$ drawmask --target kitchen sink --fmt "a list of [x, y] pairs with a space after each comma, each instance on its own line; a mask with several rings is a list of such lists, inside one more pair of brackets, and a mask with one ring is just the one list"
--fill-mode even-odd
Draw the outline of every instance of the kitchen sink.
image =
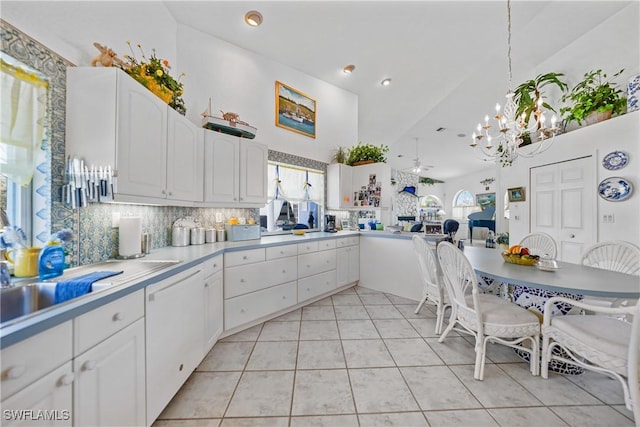
[[55, 283], [50, 283], [42, 282], [7, 288], [0, 289], [0, 324], [9, 320], [29, 314], [48, 307], [54, 305]]
[[69, 269], [64, 271], [64, 275], [51, 282], [40, 282], [17, 286], [10, 288], [1, 288], [0, 293], [0, 324], [41, 310], [53, 306], [54, 302], [56, 282], [80, 276], [98, 271], [114, 271], [123, 270], [122, 274], [106, 278], [93, 284], [91, 293], [95, 293], [113, 286], [136, 280], [180, 262], [179, 260], [149, 260], [137, 259], [135, 260], [108, 260], [104, 262]]

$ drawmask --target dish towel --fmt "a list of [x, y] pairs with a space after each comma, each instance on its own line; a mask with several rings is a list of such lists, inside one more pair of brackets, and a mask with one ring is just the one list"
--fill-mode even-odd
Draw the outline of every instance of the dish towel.
[[91, 292], [91, 287], [93, 283], [102, 279], [123, 273], [123, 271], [98, 271], [57, 283], [55, 288], [54, 305], [83, 295]]

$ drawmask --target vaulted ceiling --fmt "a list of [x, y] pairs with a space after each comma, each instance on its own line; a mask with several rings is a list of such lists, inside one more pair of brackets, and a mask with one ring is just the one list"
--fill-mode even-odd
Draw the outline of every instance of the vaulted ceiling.
[[[492, 165], [475, 158], [469, 147], [470, 136], [479, 120], [492, 111], [496, 102], [502, 103], [508, 88], [507, 57], [507, 1], [450, 1], [166, 1], [167, 8], [178, 22], [279, 62], [357, 94], [359, 98], [359, 139], [364, 142], [391, 146], [389, 163], [397, 169], [411, 168], [416, 154], [417, 137], [421, 163], [435, 166], [424, 175], [444, 180]], [[611, 74], [624, 67], [628, 69], [619, 81], [625, 83], [629, 76], [639, 71], [638, 37], [639, 9], [637, 1], [531, 1], [513, 0], [511, 4], [513, 87], [541, 73], [564, 72], [571, 85], [590, 69], [602, 68]], [[244, 24], [243, 15], [253, 9], [260, 11], [264, 18], [263, 24], [255, 29]], [[352, 63], [357, 67], [351, 75], [342, 74], [342, 67]], [[392, 78], [391, 85], [384, 87], [379, 84], [385, 78]]]

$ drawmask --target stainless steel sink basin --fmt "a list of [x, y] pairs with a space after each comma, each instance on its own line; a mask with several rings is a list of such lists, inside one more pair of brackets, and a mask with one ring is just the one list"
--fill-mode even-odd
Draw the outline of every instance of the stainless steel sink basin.
[[[67, 269], [62, 277], [54, 279], [58, 282], [98, 271], [116, 271], [123, 270], [122, 274], [106, 278], [93, 284], [92, 294], [113, 286], [136, 280], [180, 262], [179, 260], [148, 260], [139, 259], [135, 260], [110, 260], [95, 264]], [[54, 305], [56, 282], [39, 282], [10, 288], [1, 288], [0, 293], [0, 324], [38, 311]]]
[[11, 288], [4, 288], [0, 290], [0, 323], [35, 312], [42, 309], [54, 305], [55, 283], [35, 283]]

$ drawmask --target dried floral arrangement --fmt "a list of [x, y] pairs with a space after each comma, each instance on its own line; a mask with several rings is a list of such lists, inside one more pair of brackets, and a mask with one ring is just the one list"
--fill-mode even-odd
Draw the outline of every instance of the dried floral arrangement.
[[137, 45], [142, 59], [138, 61], [129, 41], [126, 41], [132, 55], [125, 55], [126, 63], [121, 67], [124, 71], [157, 95], [166, 102], [175, 110], [184, 115], [186, 112], [184, 101], [181, 96], [184, 91], [183, 83], [179, 80], [186, 74], [181, 72], [177, 80], [170, 75], [171, 68], [168, 60], [158, 58], [154, 48], [152, 54], [147, 58], [140, 44]]

